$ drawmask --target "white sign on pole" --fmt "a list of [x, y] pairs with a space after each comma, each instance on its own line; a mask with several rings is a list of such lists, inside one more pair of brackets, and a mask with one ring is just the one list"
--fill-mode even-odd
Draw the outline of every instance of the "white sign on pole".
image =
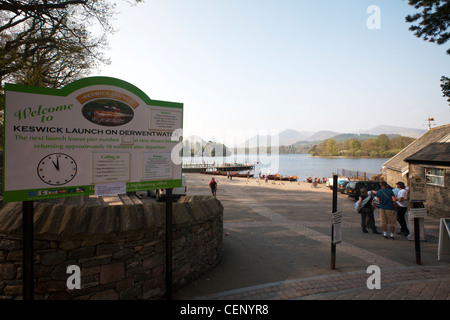
[[332, 242], [333, 244], [337, 244], [342, 242], [342, 228], [341, 230], [342, 220], [343, 216], [342, 211], [340, 211], [332, 213], [333, 236]]
[[408, 211], [409, 217], [412, 218], [423, 218], [427, 216], [427, 209], [425, 208], [410, 208]]
[[420, 177], [411, 177], [409, 181], [409, 200], [412, 202], [425, 202], [427, 197], [427, 185], [426, 180]]

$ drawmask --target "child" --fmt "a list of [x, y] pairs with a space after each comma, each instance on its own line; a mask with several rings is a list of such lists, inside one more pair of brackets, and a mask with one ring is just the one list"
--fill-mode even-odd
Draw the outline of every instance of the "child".
[[214, 177], [213, 176], [209, 184], [210, 189], [211, 187], [212, 194], [215, 198], [216, 196], [217, 182], [216, 182]]

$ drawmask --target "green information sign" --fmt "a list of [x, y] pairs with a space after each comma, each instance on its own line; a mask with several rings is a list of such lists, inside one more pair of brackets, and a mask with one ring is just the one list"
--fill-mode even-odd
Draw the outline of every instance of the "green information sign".
[[175, 188], [181, 186], [181, 162], [176, 151], [182, 149], [178, 145], [182, 135], [183, 103], [152, 100], [141, 90], [129, 83], [118, 79], [106, 77], [91, 77], [76, 81], [60, 89], [53, 89], [10, 84], [6, 84], [4, 172], [4, 202], [26, 201], [75, 196], [116, 194], [134, 191], [164, 188]]

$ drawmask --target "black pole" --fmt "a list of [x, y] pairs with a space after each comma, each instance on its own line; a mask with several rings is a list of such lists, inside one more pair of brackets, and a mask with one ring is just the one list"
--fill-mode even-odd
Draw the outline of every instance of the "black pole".
[[421, 257], [420, 238], [420, 223], [419, 218], [414, 218], [414, 228], [415, 246], [415, 252], [416, 264], [421, 265]]
[[22, 259], [23, 263], [23, 300], [34, 300], [34, 214], [33, 201], [23, 201], [23, 213], [22, 217], [23, 231], [23, 255]]
[[[421, 258], [420, 237], [420, 218], [414, 218], [414, 234], [415, 250], [415, 254], [416, 264], [421, 265]], [[423, 202], [411, 202], [410, 204], [410, 208], [424, 208], [424, 206]]]
[[[331, 259], [330, 268], [335, 271], [336, 257], [336, 243], [335, 245], [333, 241], [334, 239], [334, 226], [332, 223], [331, 238]], [[338, 177], [337, 175], [333, 175], [333, 188], [332, 209], [332, 213], [338, 212], [337, 211], [337, 191]]]
[[172, 214], [173, 216], [172, 207], [172, 189], [166, 189], [166, 300], [172, 300]]

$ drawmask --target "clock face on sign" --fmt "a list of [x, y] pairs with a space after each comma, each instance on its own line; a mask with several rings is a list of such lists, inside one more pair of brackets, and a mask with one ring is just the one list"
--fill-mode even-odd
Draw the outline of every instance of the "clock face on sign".
[[54, 153], [46, 156], [38, 163], [37, 169], [37, 173], [40, 179], [47, 184], [56, 186], [63, 185], [71, 181], [75, 176], [77, 172], [77, 165], [74, 159], [68, 155], [63, 153]]

